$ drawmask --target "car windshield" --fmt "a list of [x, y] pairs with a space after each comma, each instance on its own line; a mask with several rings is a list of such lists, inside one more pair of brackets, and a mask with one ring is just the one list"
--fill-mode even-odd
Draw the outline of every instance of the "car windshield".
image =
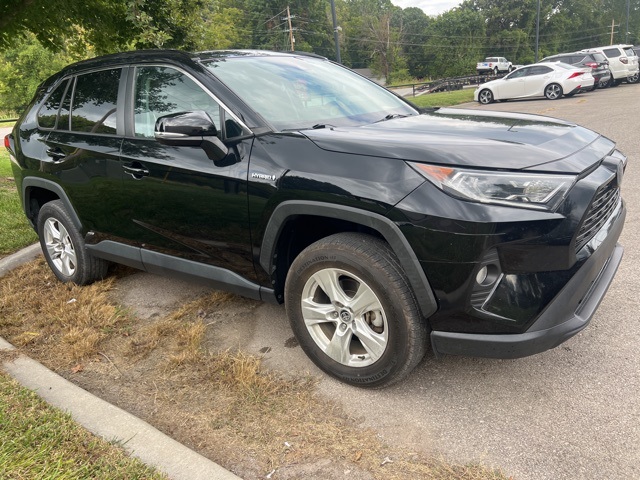
[[628, 57], [629, 56], [636, 56], [636, 54], [632, 47], [627, 47], [629, 48], [624, 48], [624, 50]]
[[398, 116], [418, 115], [416, 110], [385, 89], [345, 68], [323, 59], [289, 55], [240, 56], [222, 57], [201, 61], [207, 68], [274, 127], [279, 130], [293, 130], [331, 126], [353, 126], [368, 124]]

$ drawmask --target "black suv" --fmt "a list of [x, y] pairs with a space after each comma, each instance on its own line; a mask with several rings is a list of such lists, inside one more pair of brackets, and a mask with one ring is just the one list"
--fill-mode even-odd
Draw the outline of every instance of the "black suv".
[[577, 53], [565, 53], [547, 57], [541, 60], [541, 62], [561, 62], [580, 67], [591, 67], [594, 79], [594, 85], [592, 89], [607, 87], [612, 79], [607, 58], [602, 54], [597, 52], [587, 53], [575, 52]]
[[556, 346], [587, 326], [620, 264], [623, 249], [617, 242], [627, 213], [619, 192], [626, 160], [610, 139], [574, 124], [545, 117], [454, 109], [420, 110], [381, 87], [326, 59], [300, 54], [247, 51], [202, 52], [150, 51], [118, 54], [73, 64], [44, 82], [11, 134], [6, 139], [25, 213], [38, 232], [47, 262], [60, 280], [84, 285], [105, 276], [109, 262], [118, 262], [151, 272], [189, 277], [252, 298], [284, 304], [299, 344], [319, 367], [348, 384], [373, 387], [389, 384], [408, 374], [431, 346], [435, 353], [511, 358], [533, 354]]

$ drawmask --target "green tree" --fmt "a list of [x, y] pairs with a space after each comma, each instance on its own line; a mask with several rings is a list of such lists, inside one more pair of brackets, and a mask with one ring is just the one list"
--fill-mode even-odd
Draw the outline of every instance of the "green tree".
[[38, 85], [44, 80], [68, 64], [80, 59], [92, 50], [76, 49], [83, 51], [82, 55], [73, 52], [73, 48], [65, 48], [63, 52], [54, 53], [44, 47], [33, 34], [27, 33], [16, 38], [0, 55], [0, 111], [18, 113], [24, 109], [33, 96]]
[[426, 48], [430, 58], [427, 72], [433, 77], [443, 77], [468, 75], [473, 73], [475, 69], [475, 63], [484, 56], [486, 32], [486, 19], [481, 13], [467, 8], [455, 8], [437, 17], [430, 25], [430, 39]]

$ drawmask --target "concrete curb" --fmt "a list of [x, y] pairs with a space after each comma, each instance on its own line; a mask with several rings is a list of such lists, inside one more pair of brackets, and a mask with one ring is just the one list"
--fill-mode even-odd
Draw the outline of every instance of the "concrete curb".
[[4, 276], [10, 271], [25, 263], [26, 263], [34, 259], [42, 252], [40, 244], [38, 243], [27, 247], [15, 253], [4, 258], [0, 259], [0, 277]]
[[[94, 434], [104, 438], [109, 441], [116, 441], [133, 456], [165, 473], [173, 480], [241, 480], [240, 478], [212, 461], [186, 447], [135, 416], [99, 398], [61, 377], [37, 362], [23, 355], [19, 355], [16, 359], [4, 362], [0, 365], [8, 374], [25, 387], [35, 392], [49, 404], [70, 413], [75, 421]], [[40, 245], [33, 245], [15, 254], [0, 260], [0, 277], [10, 270], [34, 258], [40, 251]], [[10, 351], [16, 349], [0, 336], [0, 351]]]

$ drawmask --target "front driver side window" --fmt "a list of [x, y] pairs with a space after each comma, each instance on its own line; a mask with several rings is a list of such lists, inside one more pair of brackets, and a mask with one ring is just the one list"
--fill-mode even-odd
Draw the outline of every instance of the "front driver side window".
[[135, 124], [135, 137], [153, 138], [156, 120], [162, 116], [173, 113], [203, 110], [207, 112], [220, 132], [220, 107], [202, 88], [186, 75], [174, 68], [154, 66], [152, 67], [136, 67], [135, 100], [134, 112]]

